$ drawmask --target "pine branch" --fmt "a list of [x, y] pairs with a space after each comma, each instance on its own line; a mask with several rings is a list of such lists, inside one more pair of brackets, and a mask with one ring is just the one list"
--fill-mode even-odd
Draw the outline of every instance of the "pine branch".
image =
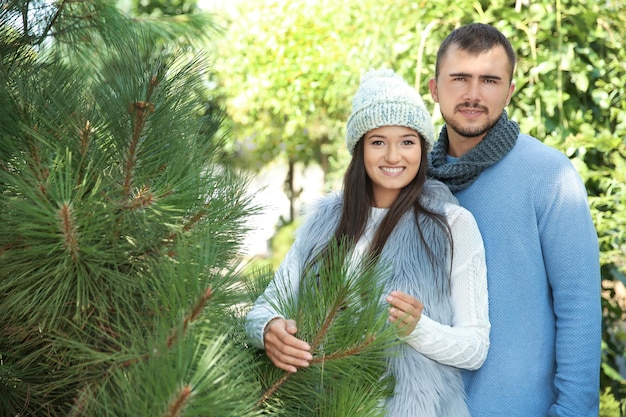
[[[345, 397], [350, 393], [335, 389], [337, 384], [359, 381], [369, 386], [367, 393], [363, 392], [363, 406], [371, 400], [368, 396], [379, 395], [381, 400], [387, 395], [389, 379], [384, 377], [387, 348], [397, 342], [392, 326], [388, 326], [384, 308], [380, 304], [382, 289], [379, 283], [385, 271], [384, 265], [379, 265], [372, 259], [364, 259], [359, 268], [350, 267], [344, 261], [347, 248], [330, 244], [327, 257], [318, 268], [311, 268], [301, 281], [297, 300], [278, 300], [277, 308], [286, 317], [296, 317], [299, 338], [309, 340], [313, 357], [309, 367], [300, 369], [295, 373], [283, 373], [268, 386], [256, 404], [271, 408], [270, 400], [279, 407], [299, 415], [310, 407], [311, 416], [321, 416], [322, 409], [333, 414], [341, 404], [356, 404]], [[321, 381], [329, 381], [327, 386]]]
[[79, 154], [81, 157], [81, 161], [79, 166], [77, 169], [77, 177], [76, 186], [80, 186], [80, 185], [83, 180], [85, 164], [88, 159], [88, 152], [91, 142], [91, 138], [94, 132], [94, 131], [89, 120], [86, 120], [84, 127], [79, 129], [79, 139], [80, 141]]
[[[339, 351], [332, 354], [319, 357], [314, 357], [310, 364], [318, 364], [330, 361], [344, 358], [361, 353], [364, 350], [374, 341], [375, 337], [373, 336], [367, 339], [366, 339], [364, 343], [357, 345], [343, 351]], [[286, 373], [269, 387], [262, 395], [257, 404], [262, 405], [291, 377], [294, 373]]]
[[[208, 214], [208, 210], [210, 207], [210, 203], [204, 207], [188, 219], [181, 229], [184, 231], [188, 231], [192, 229], [194, 225], [198, 223]], [[162, 241], [167, 242], [173, 242], [176, 236], [176, 233], [172, 232]]]
[[[76, 417], [82, 415], [85, 409], [85, 404], [89, 403], [92, 395], [102, 383], [108, 379], [115, 372], [121, 369], [127, 368], [139, 362], [147, 360], [159, 354], [159, 351], [155, 349], [152, 352], [143, 354], [137, 357], [113, 364], [103, 375], [100, 379], [91, 382], [83, 386], [74, 400], [74, 404], [69, 417]], [[213, 293], [212, 288], [207, 288], [198, 300], [190, 312], [185, 316], [182, 326], [182, 334], [186, 332], [190, 324], [196, 320], [200, 315]], [[191, 392], [190, 386], [185, 386], [179, 393], [176, 400], [171, 405], [166, 416], [179, 416], [185, 401]], [[172, 349], [175, 343], [181, 335], [181, 331], [177, 329], [172, 331], [167, 339], [166, 343], [167, 349]], [[115, 333], [110, 329], [109, 334]]]
[[[69, 0], [62, 0], [57, 4], [55, 5], [56, 11], [52, 17], [48, 21], [46, 27], [42, 30], [41, 35], [35, 43], [36, 45], [40, 45], [44, 40], [47, 36], [47, 35], [58, 20], [64, 7], [65, 7]], [[28, 12], [26, 12], [24, 16], [28, 16]], [[25, 30], [27, 27], [25, 23]], [[27, 30], [24, 31], [27, 33]]]
[[164, 415], [164, 417], [177, 417], [181, 416], [192, 392], [192, 388], [188, 385], [184, 385], [180, 390], [169, 407], [167, 411]]
[[[311, 345], [311, 352], [315, 352], [320, 344], [322, 342], [338, 312], [345, 301], [345, 292], [341, 292], [343, 293], [335, 299], [333, 307], [328, 313], [324, 322], [317, 333]], [[259, 404], [264, 403], [294, 374], [286, 372], [281, 378], [271, 385], [261, 397]], [[316, 361], [315, 359], [311, 362], [313, 363], [325, 362], [323, 358]]]
[[[285, 317], [294, 317], [298, 325], [298, 338], [309, 340], [313, 357], [308, 367], [299, 369], [297, 373], [284, 373], [268, 363], [268, 385], [257, 402], [258, 406], [271, 410], [276, 406], [289, 416], [344, 416], [346, 410], [360, 414], [366, 409], [369, 416], [382, 415], [377, 407], [389, 394], [389, 389], [392, 379], [385, 375], [388, 348], [397, 343], [394, 327], [388, 324], [385, 309], [381, 302], [383, 288], [381, 284], [386, 268], [374, 259], [366, 258], [357, 266], [344, 263], [349, 247], [330, 242], [326, 258], [317, 266], [311, 267], [301, 279], [297, 298], [276, 300], [275, 308]], [[353, 391], [336, 388], [338, 384], [348, 384], [353, 387]]]
[[347, 349], [342, 351], [338, 351], [332, 354], [328, 355], [324, 355], [320, 357], [314, 357], [310, 364], [315, 364], [322, 363], [334, 360], [342, 359], [350, 356], [358, 354], [362, 352], [375, 340], [375, 336], [371, 336], [362, 343], [351, 347]]
[[[2, 45], [9, 55], [0, 56], [5, 68], [1, 101], [0, 134], [4, 145], [0, 151], [0, 205], [3, 223], [0, 239], [0, 415], [119, 417], [201, 415], [250, 417], [259, 414], [254, 405], [260, 390], [254, 378], [256, 366], [249, 351], [233, 348], [233, 331], [220, 321], [241, 298], [233, 273], [247, 219], [252, 210], [243, 179], [231, 173], [220, 147], [221, 118], [203, 113], [207, 100], [198, 93], [203, 92], [207, 61], [179, 49], [180, 43], [166, 45], [153, 28], [136, 28], [115, 9], [112, 1], [63, 0], [49, 9], [34, 10], [32, 1], [11, 2], [11, 13], [0, 14], [0, 24], [31, 14], [23, 25], [34, 37], [15, 31]], [[42, 31], [55, 42], [41, 42], [38, 48], [12, 47], [15, 39], [35, 44]]]
[[[196, 302], [195, 306], [193, 308], [184, 318], [182, 326], [182, 331], [177, 329], [172, 330], [166, 341], [166, 346], [171, 349], [179, 338], [183, 334], [187, 331], [189, 325], [197, 319], [213, 294], [212, 289], [209, 287]], [[126, 368], [137, 362], [148, 359], [152, 356], [158, 354], [158, 350], [155, 350], [151, 353], [147, 353], [131, 360], [127, 360], [114, 367], [117, 369]]]
[[261, 406], [278, 391], [278, 390], [294, 373], [285, 372], [282, 376], [269, 387], [262, 395], [258, 401], [257, 405]]
[[60, 222], [60, 226], [63, 236], [63, 243], [70, 254], [71, 258], [75, 263], [77, 261], [79, 249], [78, 246], [78, 234], [72, 208], [68, 203], [64, 203], [58, 211], [58, 215]]
[[30, 143], [29, 148], [32, 163], [28, 164], [31, 171], [38, 182], [39, 190], [43, 196], [47, 196], [47, 187], [45, 184], [49, 176], [49, 171], [43, 164], [39, 155], [38, 148], [29, 140]]
[[[212, 295], [212, 289], [210, 286], [202, 295], [197, 301], [194, 307], [184, 319], [183, 321], [182, 332], [184, 333], [187, 329], [190, 323], [196, 320], [204, 308], [206, 304]], [[179, 337], [179, 331], [175, 330], [168, 338], [167, 342], [167, 346], [171, 348], [174, 343]]]
[[80, 154], [83, 158], [87, 157], [87, 151], [89, 147], [91, 135], [93, 134], [93, 130], [91, 124], [89, 120], [87, 120], [84, 127], [80, 131]]
[[335, 299], [333, 305], [331, 309], [326, 316], [326, 318], [323, 323], [316, 335], [311, 345], [311, 350], [313, 351], [317, 350], [318, 347], [326, 336], [331, 325], [332, 324], [341, 308], [345, 303], [347, 295], [347, 287], [342, 286], [338, 296]]
[[158, 83], [156, 77], [153, 77], [149, 85], [146, 101], [137, 101], [129, 105], [129, 112], [133, 118], [133, 126], [131, 140], [129, 146], [128, 153], [125, 165], [125, 175], [123, 189], [123, 197], [129, 197], [132, 186], [134, 169], [137, 162], [137, 156], [139, 144], [145, 126], [150, 113], [154, 112], [154, 106], [149, 100], [154, 88]]

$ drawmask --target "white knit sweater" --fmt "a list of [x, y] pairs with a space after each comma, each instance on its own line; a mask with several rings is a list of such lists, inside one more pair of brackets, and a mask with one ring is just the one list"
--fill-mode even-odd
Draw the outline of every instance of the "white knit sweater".
[[[454, 321], [452, 326], [443, 325], [423, 315], [414, 331], [405, 341], [420, 353], [440, 363], [464, 369], [478, 369], [485, 359], [489, 345], [488, 297], [485, 258], [482, 239], [473, 217], [463, 208], [453, 205], [446, 205], [446, 216], [450, 225], [453, 239], [453, 257], [451, 281], [451, 302], [454, 313]], [[365, 251], [387, 209], [373, 208], [370, 222], [363, 237], [357, 245], [356, 251]]]

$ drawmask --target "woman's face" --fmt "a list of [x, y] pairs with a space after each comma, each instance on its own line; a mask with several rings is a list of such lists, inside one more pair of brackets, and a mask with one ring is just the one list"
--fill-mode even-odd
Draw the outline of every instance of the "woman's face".
[[420, 137], [416, 131], [410, 128], [401, 126], [385, 126], [368, 131], [363, 137], [365, 170], [372, 182], [374, 203], [374, 207], [386, 208], [390, 207], [396, 199], [402, 189], [414, 179], [420, 168], [422, 152]]

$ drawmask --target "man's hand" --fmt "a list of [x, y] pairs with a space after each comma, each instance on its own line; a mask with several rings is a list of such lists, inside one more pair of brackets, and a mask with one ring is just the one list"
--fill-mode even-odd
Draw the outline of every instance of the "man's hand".
[[265, 350], [267, 355], [275, 366], [288, 372], [297, 372], [297, 368], [302, 367], [308, 367], [310, 362], [313, 358], [310, 352], [310, 345], [294, 336], [297, 332], [296, 321], [277, 318], [269, 322], [265, 330], [264, 337]]
[[409, 336], [412, 333], [420, 319], [424, 307], [422, 303], [414, 297], [399, 291], [393, 291], [386, 297], [386, 301], [392, 306], [389, 310], [389, 319], [392, 324], [398, 321], [398, 334], [403, 337]]

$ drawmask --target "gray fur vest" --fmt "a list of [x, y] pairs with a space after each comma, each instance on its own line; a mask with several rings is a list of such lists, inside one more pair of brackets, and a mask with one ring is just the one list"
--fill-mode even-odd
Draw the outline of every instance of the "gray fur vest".
[[[445, 234], [432, 220], [423, 215], [419, 220], [423, 233], [436, 259], [443, 260], [442, 267], [436, 268], [440, 273], [434, 274], [430, 258], [420, 239], [413, 212], [405, 214], [390, 236], [381, 255], [381, 261], [390, 263], [392, 272], [384, 283], [386, 291], [399, 290], [414, 296], [423, 302], [425, 315], [443, 324], [452, 325], [453, 314], [450, 302], [449, 276], [450, 253]], [[460, 370], [431, 360], [405, 343], [400, 343], [389, 358], [389, 370], [395, 377], [395, 395], [387, 401], [387, 416], [392, 417], [469, 417]], [[296, 241], [302, 254], [315, 254], [328, 242], [336, 229], [341, 213], [342, 193], [335, 193], [325, 197], [307, 214], [305, 222], [298, 232]], [[427, 180], [421, 200], [423, 205], [433, 211], [444, 214], [444, 204], [459, 204], [446, 186], [436, 180]]]

